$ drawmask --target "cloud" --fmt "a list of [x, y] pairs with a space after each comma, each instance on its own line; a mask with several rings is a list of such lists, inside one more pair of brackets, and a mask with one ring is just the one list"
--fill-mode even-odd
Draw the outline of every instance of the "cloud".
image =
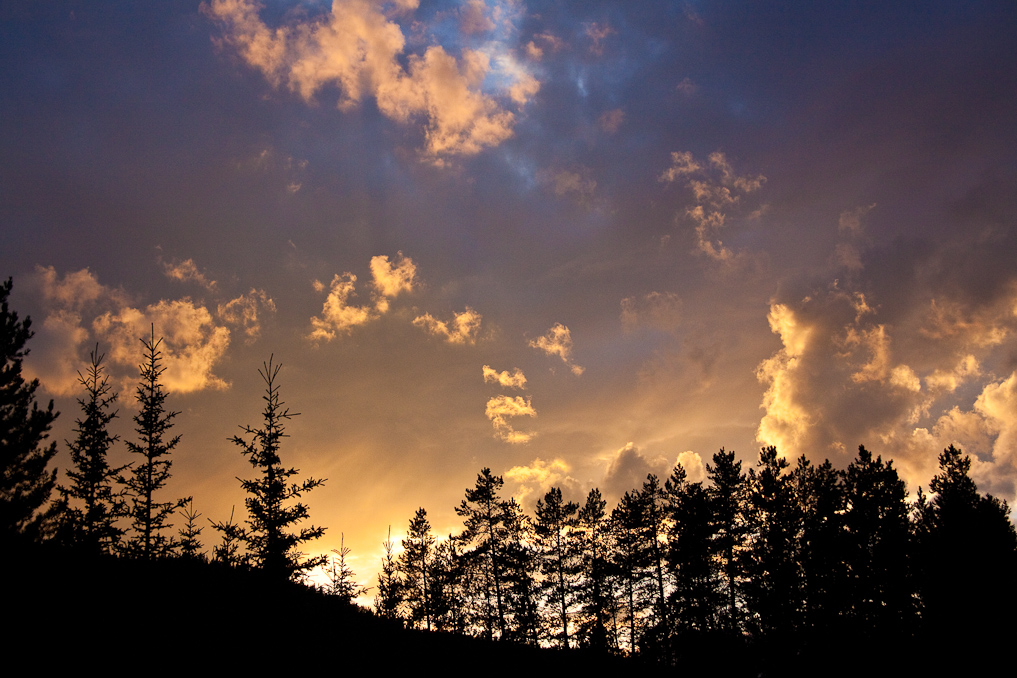
[[192, 259], [187, 259], [180, 262], [164, 262], [163, 267], [164, 273], [168, 278], [182, 282], [193, 282], [209, 290], [214, 290], [216, 286], [216, 281], [210, 279], [200, 271]]
[[504, 473], [504, 479], [508, 482], [518, 483], [518, 490], [512, 493], [521, 505], [528, 506], [535, 503], [537, 499], [541, 499], [546, 492], [555, 486], [562, 490], [566, 501], [573, 497], [579, 497], [581, 493], [578, 481], [569, 475], [570, 467], [565, 460], [558, 458], [548, 461], [538, 458], [526, 466], [514, 466]]
[[402, 252], [398, 252], [395, 261], [390, 262], [388, 256], [382, 255], [373, 257], [370, 262], [370, 266], [373, 278], [373, 284], [379, 295], [375, 300], [377, 310], [381, 313], [387, 312], [389, 305], [388, 299], [396, 297], [402, 292], [410, 292], [414, 290], [416, 271], [416, 267], [410, 258], [402, 256]]
[[252, 288], [247, 294], [243, 294], [224, 304], [219, 304], [217, 308], [217, 315], [225, 322], [234, 326], [242, 327], [246, 336], [245, 343], [252, 344], [259, 338], [261, 331], [261, 325], [260, 318], [266, 313], [275, 313], [276, 309], [274, 301], [267, 295], [265, 291]]
[[676, 87], [677, 91], [687, 96], [690, 96], [694, 94], [698, 91], [698, 85], [686, 76]]
[[[512, 136], [516, 116], [483, 90], [485, 82], [499, 85], [496, 95], [505, 96], [521, 107], [540, 89], [537, 78], [510, 59], [500, 59], [492, 66], [490, 54], [508, 52], [503, 46], [488, 45], [485, 52], [463, 49], [459, 61], [439, 45], [431, 45], [421, 54], [405, 54], [406, 40], [399, 24], [383, 14], [383, 4], [366, 0], [335, 0], [327, 14], [299, 19], [271, 29], [260, 17], [261, 6], [252, 0], [211, 0], [204, 10], [224, 27], [224, 38], [250, 66], [259, 70], [274, 87], [287, 87], [310, 102], [321, 89], [334, 85], [340, 89], [339, 109], [348, 111], [370, 96], [386, 117], [404, 124], [423, 118], [427, 158], [440, 165], [447, 156], [475, 154]], [[480, 0], [472, 0], [460, 13], [462, 30], [475, 33], [493, 27]], [[417, 1], [399, 2], [397, 8], [405, 14], [417, 8]]]
[[632, 331], [639, 327], [649, 327], [658, 330], [672, 332], [676, 330], [681, 320], [682, 301], [675, 293], [669, 293], [651, 292], [641, 297], [629, 297], [621, 300], [621, 322], [625, 331]]
[[862, 220], [870, 211], [876, 207], [875, 203], [844, 211], [840, 215], [838, 225], [839, 231], [846, 233], [852, 236], [859, 236], [863, 235], [864, 231]]
[[495, 28], [495, 24], [486, 14], [488, 8], [482, 0], [469, 0], [459, 9], [460, 24], [460, 28], [464, 34], [469, 35], [491, 31]]
[[438, 320], [428, 313], [414, 319], [412, 323], [431, 335], [441, 337], [451, 344], [474, 344], [478, 336], [483, 316], [467, 306], [463, 312], [454, 314], [453, 320], [448, 323]]
[[627, 491], [640, 489], [648, 474], [653, 473], [660, 478], [668, 476], [670, 465], [666, 459], [647, 460], [633, 443], [629, 442], [615, 453], [611, 458], [601, 486], [609, 496], [621, 496]]
[[33, 370], [46, 389], [55, 395], [69, 395], [78, 392], [78, 372], [86, 363], [88, 351], [98, 344], [100, 353], [105, 355], [107, 372], [118, 391], [131, 392], [137, 381], [143, 350], [140, 339], [149, 338], [154, 327], [156, 339], [162, 338], [163, 384], [169, 391], [179, 393], [228, 388], [229, 384], [214, 373], [230, 343], [230, 329], [217, 323], [208, 309], [188, 298], [164, 300], [138, 308], [123, 291], [102, 285], [86, 268], [60, 277], [53, 267], [37, 267], [34, 282], [40, 287], [46, 308], [39, 334], [33, 346]]
[[[321, 315], [311, 318], [312, 330], [308, 336], [311, 341], [330, 341], [338, 335], [349, 334], [353, 328], [365, 324], [377, 316], [369, 306], [354, 306], [349, 304], [349, 299], [355, 295], [355, 285], [357, 278], [354, 274], [347, 272], [341, 275], [336, 274], [331, 282], [328, 295], [324, 303]], [[324, 285], [319, 281], [315, 281], [314, 286], [317, 291], [324, 291]]]
[[502, 440], [511, 444], [520, 444], [529, 442], [536, 434], [517, 431], [506, 420], [511, 417], [527, 416], [536, 417], [536, 411], [532, 406], [529, 397], [499, 395], [489, 399], [486, 406], [486, 415], [493, 425], [496, 436]]
[[703, 460], [699, 454], [693, 451], [684, 451], [679, 454], [676, 461], [676, 466], [679, 465], [686, 471], [688, 481], [693, 483], [706, 481], [706, 471]]
[[570, 330], [560, 323], [556, 323], [546, 334], [529, 342], [529, 346], [540, 350], [550, 356], [558, 356], [570, 369], [577, 376], [581, 375], [585, 369], [572, 361], [572, 341]]
[[593, 197], [597, 184], [595, 180], [583, 176], [589, 172], [584, 168], [579, 168], [578, 172], [562, 169], [542, 169], [537, 172], [536, 178], [539, 183], [549, 187], [556, 196], [561, 197], [572, 195], [576, 197], [580, 203], [584, 203]]
[[625, 118], [625, 112], [621, 109], [615, 109], [605, 112], [598, 117], [598, 126], [605, 132], [609, 134], [614, 134], [619, 130]]
[[164, 300], [147, 306], [144, 310], [128, 307], [104, 314], [93, 320], [93, 328], [109, 347], [108, 356], [114, 364], [139, 366], [143, 357], [142, 338], [150, 338], [154, 328], [155, 339], [163, 338], [160, 349], [165, 370], [162, 376], [164, 386], [171, 392], [184, 393], [209, 389], [226, 389], [230, 385], [213, 373], [215, 365], [222, 359], [230, 342], [230, 333], [227, 328], [216, 324], [207, 308], [194, 304], [190, 299]]
[[609, 36], [616, 32], [610, 25], [591, 22], [584, 24], [584, 33], [591, 41], [590, 52], [600, 57], [603, 53], [603, 41]]
[[[692, 193], [695, 202], [682, 212], [686, 219], [694, 224], [698, 250], [715, 261], [730, 262], [736, 259], [737, 253], [725, 246], [718, 236], [720, 230], [726, 226], [730, 210], [738, 206], [742, 198], [759, 190], [766, 183], [766, 177], [762, 175], [752, 176], [736, 174], [724, 154], [718, 151], [709, 154], [706, 166], [695, 160], [691, 151], [671, 153], [671, 165], [659, 177], [659, 181], [667, 183], [682, 181]], [[750, 213], [750, 218], [759, 216], [764, 212], [761, 208]]]
[[522, 390], [526, 388], [526, 378], [523, 373], [519, 368], [515, 368], [513, 372], [503, 371], [499, 372], [487, 365], [483, 365], [483, 375], [484, 383], [496, 383], [507, 388], [514, 388]]
[[976, 457], [972, 473], [978, 482], [1012, 497], [1017, 473], [1017, 372], [1001, 380], [984, 366], [989, 360], [1010, 364], [998, 340], [1010, 334], [1014, 320], [1010, 295], [981, 307], [958, 309], [952, 299], [934, 303], [931, 314], [914, 314], [911, 307], [896, 311], [900, 317], [880, 317], [885, 312], [859, 292], [850, 293], [833, 284], [825, 291], [814, 292], [797, 302], [771, 302], [769, 320], [771, 331], [780, 338], [781, 348], [758, 365], [757, 376], [766, 389], [760, 406], [763, 411], [757, 431], [757, 442], [776, 445], [783, 455], [794, 457], [804, 453], [817, 463], [828, 456], [841, 466], [851, 461], [859, 443], [893, 460], [911, 488], [926, 484], [936, 469], [937, 453], [950, 444], [958, 445]]

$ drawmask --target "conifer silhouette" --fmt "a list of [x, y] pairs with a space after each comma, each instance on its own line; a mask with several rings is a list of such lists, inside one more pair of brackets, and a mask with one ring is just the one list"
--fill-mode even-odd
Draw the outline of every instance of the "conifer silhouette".
[[308, 571], [328, 562], [325, 555], [304, 559], [297, 547], [324, 535], [325, 528], [313, 526], [293, 530], [297, 524], [309, 518], [308, 507], [301, 502], [291, 503], [324, 483], [325, 479], [309, 478], [301, 482], [287, 483], [299, 470], [284, 467], [280, 457], [281, 443], [285, 435], [285, 422], [298, 414], [289, 412], [280, 398], [277, 377], [281, 366], [271, 358], [259, 371], [266, 386], [263, 427], [241, 426], [251, 440], [236, 435], [232, 439], [258, 475], [252, 480], [239, 479], [248, 496], [245, 500], [248, 511], [247, 528], [240, 533], [252, 565], [260, 568], [279, 580], [298, 579]]

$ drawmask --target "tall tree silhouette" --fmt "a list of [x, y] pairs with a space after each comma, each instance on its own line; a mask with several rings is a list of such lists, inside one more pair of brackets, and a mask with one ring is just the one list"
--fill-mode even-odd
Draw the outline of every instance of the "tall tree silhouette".
[[49, 471], [46, 466], [56, 453], [56, 443], [46, 443], [52, 423], [57, 416], [51, 400], [46, 409], [39, 409], [35, 399], [38, 379], [26, 382], [22, 375], [22, 361], [29, 351], [24, 346], [33, 335], [30, 317], [20, 321], [16, 312], [9, 309], [8, 298], [13, 282], [9, 277], [5, 283], [0, 283], [0, 408], [0, 541], [15, 537], [37, 539], [44, 536], [52, 515], [41, 510], [47, 504], [56, 482], [56, 470]]
[[321, 537], [326, 528], [313, 526], [294, 529], [297, 524], [309, 518], [309, 508], [298, 500], [306, 493], [322, 485], [326, 480], [310, 478], [301, 482], [289, 483], [290, 478], [298, 474], [298, 469], [284, 467], [280, 457], [280, 449], [285, 433], [285, 422], [293, 417], [280, 398], [277, 377], [281, 366], [271, 359], [258, 371], [266, 385], [265, 404], [262, 427], [241, 426], [251, 440], [236, 435], [232, 440], [239, 447], [258, 475], [253, 479], [239, 481], [247, 494], [245, 501], [249, 515], [242, 537], [252, 564], [281, 580], [298, 578], [309, 570], [328, 562], [325, 555], [304, 559], [297, 549], [300, 545]]
[[601, 650], [617, 645], [617, 636], [612, 633], [612, 641], [608, 639], [609, 623], [615, 619], [612, 585], [611, 550], [611, 526], [606, 510], [606, 503], [598, 488], [590, 491], [584, 504], [577, 514], [577, 530], [579, 534], [581, 566], [583, 575], [579, 589], [580, 617], [579, 629], [585, 645]]
[[164, 534], [173, 526], [168, 522], [172, 514], [189, 502], [190, 498], [158, 502], [157, 493], [164, 488], [170, 477], [171, 461], [168, 456], [181, 440], [179, 435], [168, 437], [174, 419], [180, 412], [166, 411], [165, 402], [167, 396], [160, 379], [166, 368], [161, 365], [162, 352], [158, 349], [163, 339], [155, 340], [153, 324], [150, 339], [140, 339], [144, 350], [142, 363], [139, 367], [140, 381], [135, 394], [140, 410], [134, 419], [138, 442], [128, 441], [127, 445], [130, 452], [141, 457], [141, 461], [131, 467], [131, 472], [124, 483], [130, 498], [128, 513], [131, 523], [132, 534], [128, 541], [127, 550], [130, 555], [146, 560], [167, 556], [176, 545], [175, 537]]
[[431, 532], [431, 527], [427, 517], [426, 510], [421, 507], [416, 512], [409, 525], [407, 536], [402, 541], [403, 550], [398, 559], [398, 567], [403, 579], [404, 589], [404, 599], [409, 609], [409, 620], [416, 625], [422, 626], [428, 630], [432, 629], [432, 604], [434, 582], [431, 568], [434, 558], [434, 549], [435, 539]]
[[483, 589], [480, 596], [481, 620], [485, 635], [488, 639], [504, 635], [506, 630], [505, 531], [505, 517], [502, 501], [499, 495], [504, 482], [502, 477], [493, 475], [489, 468], [484, 468], [478, 476], [476, 486], [466, 490], [465, 498], [455, 512], [464, 519], [465, 532], [462, 539], [471, 546], [468, 557], [476, 567], [478, 583]]
[[707, 465], [707, 472], [712, 484], [708, 491], [711, 508], [711, 527], [714, 561], [721, 579], [724, 600], [721, 613], [728, 631], [735, 633], [741, 628], [740, 602], [743, 597], [742, 588], [744, 576], [744, 553], [748, 532], [745, 516], [747, 493], [747, 479], [741, 468], [741, 461], [736, 461], [734, 451], [727, 452], [722, 448], [713, 458], [713, 465]]
[[858, 456], [848, 467], [845, 474], [846, 511], [845, 516], [847, 547], [845, 556], [850, 576], [849, 600], [850, 614], [858, 630], [866, 632], [876, 628], [905, 632], [912, 626], [913, 599], [908, 572], [908, 560], [910, 528], [905, 485], [890, 461], [884, 462], [879, 456], [875, 457], [863, 446], [859, 446]]
[[399, 610], [403, 595], [403, 586], [398, 570], [397, 560], [394, 554], [394, 544], [391, 539], [391, 527], [389, 527], [387, 539], [382, 543], [384, 551], [382, 558], [382, 568], [378, 575], [378, 582], [377, 591], [374, 601], [375, 612], [382, 617], [393, 619], [399, 617]]
[[696, 632], [701, 633], [712, 631], [715, 627], [716, 610], [719, 605], [718, 580], [712, 565], [710, 504], [707, 492], [700, 482], [690, 483], [684, 468], [678, 463], [665, 485], [669, 516], [668, 562], [674, 578], [674, 588], [670, 598], [671, 619], [678, 633]]
[[550, 488], [542, 500], [538, 500], [535, 510], [534, 533], [537, 539], [538, 556], [541, 562], [541, 571], [544, 577], [542, 587], [551, 605], [551, 609], [557, 618], [559, 644], [565, 648], [569, 648], [569, 611], [581, 562], [577, 558], [575, 530], [578, 505], [573, 502], [564, 502], [560, 488]]
[[[916, 529], [918, 544], [920, 593], [924, 605], [923, 616], [927, 630], [936, 637], [948, 635], [947, 628], [986, 643], [1001, 642], [1004, 648], [1009, 641], [1010, 630], [999, 624], [998, 611], [1012, 609], [1017, 602], [1017, 587], [1013, 576], [1017, 568], [1017, 534], [1009, 518], [1009, 506], [991, 495], [980, 495], [970, 474], [971, 458], [952, 445], [939, 455], [939, 471], [929, 484], [934, 496], [930, 499], [920, 491], [916, 509]], [[964, 620], [964, 628], [956, 629], [956, 620]], [[957, 576], [963, 573], [972, 573], [960, 582]]]
[[77, 399], [82, 411], [82, 417], [76, 421], [74, 442], [68, 442], [72, 467], [66, 471], [70, 484], [58, 490], [66, 503], [63, 523], [68, 532], [66, 538], [92, 553], [112, 553], [117, 550], [123, 531], [117, 525], [117, 521], [125, 512], [122, 494], [114, 491], [114, 483], [126, 467], [111, 467], [107, 457], [109, 451], [120, 437], [109, 433], [109, 425], [117, 416], [117, 411], [111, 409], [117, 398], [102, 368], [103, 356], [97, 348], [90, 353], [90, 364], [84, 375], [78, 372], [79, 382], [85, 391], [84, 397]]

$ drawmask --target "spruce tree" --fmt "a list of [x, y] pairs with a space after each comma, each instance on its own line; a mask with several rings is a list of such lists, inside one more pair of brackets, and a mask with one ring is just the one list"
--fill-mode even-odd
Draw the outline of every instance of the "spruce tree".
[[146, 560], [163, 557], [171, 553], [176, 544], [176, 538], [164, 534], [173, 526], [168, 521], [172, 514], [189, 502], [190, 498], [166, 502], [157, 501], [157, 493], [164, 488], [170, 477], [171, 460], [167, 457], [179, 443], [180, 435], [166, 439], [178, 412], [167, 411], [165, 407], [166, 393], [160, 380], [165, 368], [161, 364], [161, 339], [155, 340], [153, 324], [151, 339], [140, 339], [144, 349], [143, 361], [139, 367], [140, 379], [135, 396], [140, 409], [134, 419], [138, 442], [127, 441], [128, 451], [141, 457], [141, 461], [131, 467], [131, 474], [124, 482], [131, 500], [127, 513], [131, 521], [132, 534], [127, 543], [127, 554]]
[[334, 554], [326, 571], [329, 578], [329, 582], [325, 589], [326, 594], [335, 596], [348, 605], [352, 605], [354, 600], [361, 595], [365, 594], [369, 589], [360, 585], [356, 581], [356, 574], [346, 560], [352, 549], [344, 546], [344, 535], [341, 535], [341, 543], [340, 548], [331, 550]]
[[240, 531], [250, 562], [280, 581], [301, 578], [306, 572], [327, 562], [325, 555], [305, 559], [297, 549], [301, 545], [321, 537], [326, 528], [313, 526], [294, 529], [297, 524], [309, 518], [308, 506], [298, 501], [304, 494], [322, 485], [326, 480], [310, 478], [301, 482], [286, 484], [298, 473], [297, 469], [283, 467], [280, 455], [282, 441], [285, 436], [285, 422], [293, 417], [280, 398], [277, 376], [281, 367], [270, 359], [259, 372], [266, 385], [265, 404], [262, 427], [241, 426], [251, 440], [236, 435], [232, 440], [239, 447], [258, 475], [253, 479], [239, 481], [248, 495], [245, 501], [248, 511], [247, 529]]
[[197, 526], [196, 521], [202, 515], [193, 510], [193, 500], [189, 498], [186, 505], [181, 508], [181, 514], [185, 521], [184, 525], [179, 531], [180, 538], [178, 543], [180, 556], [187, 559], [204, 561], [206, 558], [200, 540], [200, 535], [203, 529]]
[[394, 544], [391, 539], [391, 527], [389, 527], [387, 539], [382, 543], [384, 551], [382, 558], [382, 568], [378, 575], [378, 582], [377, 591], [374, 601], [374, 608], [377, 615], [394, 620], [399, 616], [399, 610], [403, 595], [403, 586], [397, 567], [397, 562], [394, 553]]
[[425, 510], [421, 507], [416, 512], [414, 517], [410, 522], [407, 536], [402, 541], [403, 550], [398, 560], [398, 567], [404, 586], [404, 601], [408, 608], [409, 621], [413, 624], [431, 630], [432, 622], [433, 577], [431, 571], [435, 541]]
[[76, 421], [76, 439], [68, 444], [73, 468], [67, 470], [70, 486], [59, 490], [66, 504], [63, 523], [68, 533], [65, 537], [92, 553], [114, 553], [118, 547], [123, 531], [116, 524], [125, 511], [122, 493], [113, 489], [115, 481], [126, 467], [111, 467], [107, 458], [109, 451], [119, 439], [119, 435], [111, 435], [108, 429], [110, 424], [117, 416], [117, 411], [111, 409], [117, 398], [102, 368], [103, 355], [98, 353], [98, 346], [90, 354], [90, 364], [85, 374], [79, 373], [79, 382], [85, 390], [85, 397], [77, 399], [84, 417]]
[[0, 391], [0, 541], [15, 538], [39, 539], [45, 535], [52, 515], [42, 510], [47, 503], [56, 482], [56, 470], [49, 471], [46, 466], [56, 453], [56, 443], [46, 443], [52, 423], [57, 416], [51, 400], [46, 409], [39, 409], [35, 399], [35, 393], [39, 385], [38, 379], [26, 382], [22, 374], [22, 361], [29, 351], [24, 346], [33, 335], [30, 317], [20, 321], [16, 312], [9, 309], [8, 298], [13, 282], [9, 277], [5, 283], [0, 283]]

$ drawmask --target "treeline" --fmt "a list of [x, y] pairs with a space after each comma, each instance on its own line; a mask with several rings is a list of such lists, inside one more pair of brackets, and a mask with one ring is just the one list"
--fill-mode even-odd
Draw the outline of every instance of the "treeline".
[[[939, 472], [913, 502], [892, 463], [862, 448], [845, 470], [799, 458], [793, 466], [772, 447], [762, 449], [755, 467], [745, 469], [732, 451], [714, 454], [704, 482], [692, 482], [680, 464], [663, 482], [652, 474], [611, 508], [596, 488], [580, 504], [566, 499], [559, 488], [549, 489], [529, 516], [515, 499], [502, 497], [503, 479], [484, 468], [455, 511], [463, 520], [462, 532], [438, 539], [422, 507], [412, 518], [400, 548], [388, 537], [375, 591], [375, 614], [398, 625], [465, 636], [622, 655], [673, 665], [706, 656], [710, 648], [734, 658], [750, 647], [801, 653], [857, 640], [945, 643], [958, 636], [992, 643], [1012, 632], [1017, 599], [1017, 538], [1006, 502], [979, 493], [970, 476], [971, 460], [952, 445], [939, 456]], [[113, 556], [139, 562], [191, 561], [196, 567], [208, 560], [200, 541], [202, 530], [190, 497], [166, 500], [172, 452], [180, 440], [171, 431], [177, 413], [166, 408], [159, 343], [154, 331], [142, 341], [134, 438], [126, 443], [135, 461], [125, 466], [111, 466], [107, 453], [119, 439], [108, 431], [118, 397], [107, 383], [98, 346], [80, 377], [80, 412], [69, 448], [72, 463], [63, 479], [47, 467], [57, 448], [46, 436], [57, 413], [36, 403], [37, 383], [21, 376], [31, 325], [7, 307], [11, 280], [0, 285], [0, 541], [6, 546], [43, 542], [96, 561]], [[299, 581], [313, 568], [323, 567], [329, 580], [322, 591], [347, 603], [366, 593], [347, 563], [348, 548], [341, 546], [332, 557], [306, 557], [299, 548], [323, 535], [324, 527], [300, 527], [310, 517], [301, 497], [325, 482], [320, 479], [294, 480], [298, 470], [284, 466], [279, 452], [290, 414], [279, 396], [278, 366], [270, 359], [260, 371], [266, 386], [260, 426], [245, 426], [233, 440], [252, 467], [253, 478], [240, 481], [246, 493], [247, 520], [212, 522], [219, 537], [210, 558], [232, 572], [250, 570], [272, 583]]]
[[854, 638], [909, 639], [987, 630], [1006, 614], [1002, 627], [1011, 632], [1017, 565], [1017, 539], [1006, 502], [979, 493], [969, 474], [971, 460], [952, 445], [941, 454], [929, 497], [921, 490], [912, 504], [894, 466], [860, 446], [856, 459], [844, 470], [799, 458], [793, 467], [772, 446], [762, 449], [755, 467], [745, 470], [732, 452], [721, 450], [707, 466], [707, 482], [691, 482], [680, 464], [663, 483], [650, 474], [641, 488], [626, 493], [611, 511], [597, 488], [580, 504], [564, 500], [559, 488], [548, 490], [529, 517], [514, 499], [500, 497], [504, 480], [485, 467], [456, 510], [464, 522], [463, 532], [437, 540], [421, 507], [412, 518], [398, 556], [388, 539], [374, 605], [378, 614], [403, 619], [414, 627], [566, 647], [590, 647], [673, 662], [705, 640], [736, 639], [787, 648], [804, 642]]
[[[57, 415], [52, 402], [43, 410], [36, 401], [39, 380], [25, 381], [21, 371], [31, 333], [31, 318], [20, 319], [7, 303], [13, 282], [9, 279], [0, 285], [0, 535], [2, 545], [46, 543], [85, 558], [122, 557], [149, 562], [175, 558], [206, 561], [200, 539], [203, 529], [191, 497], [166, 500], [172, 465], [171, 454], [181, 440], [171, 432], [178, 413], [167, 409], [160, 344], [153, 325], [150, 336], [141, 338], [142, 357], [135, 396], [134, 437], [124, 442], [134, 461], [121, 467], [110, 464], [109, 453], [120, 437], [109, 432], [119, 397], [109, 384], [98, 345], [90, 354], [89, 364], [78, 374], [81, 393], [73, 440], [66, 441], [71, 463], [64, 478], [47, 467], [57, 451], [56, 442], [48, 442], [48, 433]], [[294, 480], [298, 470], [284, 466], [279, 452], [290, 413], [281, 400], [277, 378], [280, 366], [271, 359], [259, 371], [266, 385], [261, 426], [242, 426], [242, 434], [232, 439], [253, 468], [254, 478], [239, 481], [246, 494], [247, 521], [240, 523], [232, 519], [210, 523], [220, 536], [211, 559], [226, 565], [256, 568], [280, 583], [299, 578], [328, 560], [324, 556], [305, 558], [298, 547], [321, 536], [325, 528], [298, 526], [310, 517], [301, 496], [324, 483], [321, 479]]]

